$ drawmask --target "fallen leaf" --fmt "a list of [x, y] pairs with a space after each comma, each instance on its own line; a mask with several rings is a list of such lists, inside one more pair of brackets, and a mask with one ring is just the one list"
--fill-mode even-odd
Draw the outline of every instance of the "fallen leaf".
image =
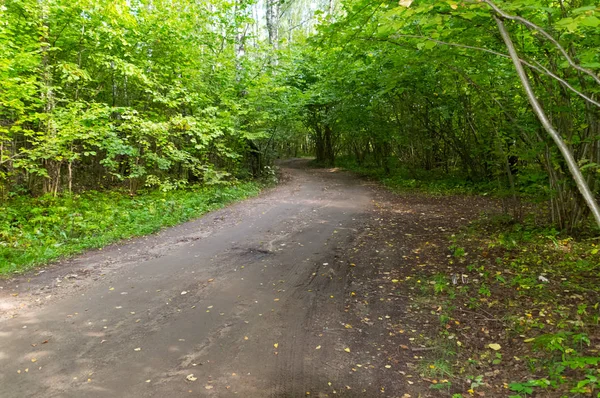
[[139, 348], [135, 348], [134, 351], [138, 352], [141, 351], [141, 348], [137, 347]]
[[275, 343], [274, 346], [276, 348], [278, 348], [278, 343]]
[[183, 291], [182, 290], [181, 295], [186, 295], [187, 293], [187, 291]]
[[319, 345], [314, 349], [319, 350], [321, 349], [321, 345]]
[[350, 353], [350, 351], [351, 353], [350, 348], [349, 349], [348, 347], [344, 349], [345, 352]]
[[488, 347], [493, 350], [497, 351], [501, 349], [501, 346], [499, 344], [493, 343], [491, 344], [489, 344]]
[[194, 374], [191, 374], [187, 376], [186, 379], [186, 380], [191, 381], [196, 381], [197, 379], [198, 378], [194, 377]]
[[205, 389], [209, 390], [215, 388], [211, 385], [207, 385], [206, 384]]

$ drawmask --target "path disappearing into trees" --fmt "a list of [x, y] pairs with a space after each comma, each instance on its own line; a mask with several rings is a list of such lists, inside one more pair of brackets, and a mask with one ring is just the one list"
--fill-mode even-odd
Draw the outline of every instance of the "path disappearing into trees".
[[373, 190], [366, 183], [342, 171], [308, 169], [306, 160], [291, 160], [282, 164], [287, 182], [257, 197], [152, 236], [95, 251], [27, 277], [1, 282], [0, 303], [4, 319], [0, 324], [0, 381], [2, 397], [147, 397], [211, 396], [270, 397], [331, 396], [336, 387], [338, 396], [384, 395], [368, 373], [353, 373], [349, 368], [350, 348], [343, 320], [348, 268], [352, 266], [347, 256], [372, 209]]

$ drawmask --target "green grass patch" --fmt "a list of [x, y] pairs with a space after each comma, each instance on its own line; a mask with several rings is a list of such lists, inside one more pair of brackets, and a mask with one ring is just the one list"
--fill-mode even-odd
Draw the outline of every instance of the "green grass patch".
[[0, 275], [5, 275], [22, 272], [31, 268], [82, 252], [86, 249], [99, 248], [119, 240], [153, 233], [164, 227], [172, 226], [189, 220], [238, 200], [258, 194], [261, 187], [252, 181], [229, 186], [200, 187], [164, 192], [154, 190], [140, 193], [132, 197], [125, 192], [115, 191], [101, 192], [91, 191], [76, 195], [46, 196], [36, 198], [20, 197], [0, 204]]
[[435, 195], [468, 194], [477, 194], [484, 195], [493, 193], [498, 194], [498, 188], [496, 182], [480, 181], [472, 181], [462, 175], [456, 174], [445, 174], [436, 169], [428, 171], [424, 170], [410, 170], [400, 165], [394, 166], [387, 172], [381, 167], [368, 163], [360, 165], [354, 159], [346, 158], [341, 158], [335, 161], [337, 166], [356, 173], [362, 176], [379, 181], [386, 187], [394, 192], [417, 191]]

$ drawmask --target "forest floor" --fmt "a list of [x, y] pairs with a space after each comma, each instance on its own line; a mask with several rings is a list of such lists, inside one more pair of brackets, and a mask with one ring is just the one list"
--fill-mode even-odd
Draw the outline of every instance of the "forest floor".
[[[461, 260], [469, 253], [448, 249], [453, 237], [482, 215], [500, 212], [498, 202], [478, 196], [434, 196], [418, 193], [394, 194], [373, 183], [337, 169], [310, 169], [307, 160], [296, 159], [282, 163], [283, 183], [261, 195], [159, 233], [88, 253], [36, 272], [0, 281], [0, 381], [3, 397], [185, 397], [189, 396], [224, 397], [436, 397], [456, 394], [501, 397], [509, 396], [508, 383], [528, 377], [527, 367], [515, 363], [520, 345], [505, 346], [505, 328], [494, 311], [501, 305], [472, 308], [453, 304], [452, 312], [447, 311], [453, 285], [477, 283]], [[478, 358], [467, 358], [470, 346], [478, 351]]]

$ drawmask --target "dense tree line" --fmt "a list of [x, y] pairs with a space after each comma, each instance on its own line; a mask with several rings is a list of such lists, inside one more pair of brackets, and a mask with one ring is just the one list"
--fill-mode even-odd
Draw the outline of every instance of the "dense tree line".
[[[373, 162], [388, 172], [395, 167], [446, 173], [458, 173], [472, 181], [491, 181], [516, 201], [523, 195], [548, 201], [551, 220], [562, 228], [575, 229], [586, 223], [591, 212], [597, 217], [597, 201], [600, 184], [600, 118], [599, 87], [600, 9], [593, 1], [547, 1], [527, 0], [512, 2], [426, 1], [375, 2], [363, 1], [343, 1], [335, 19], [327, 19], [296, 58], [291, 85], [305, 92], [304, 121], [312, 136], [317, 158], [321, 163], [334, 164], [336, 156], [350, 156], [358, 163]], [[529, 96], [523, 85], [531, 87]], [[520, 76], [516, 65], [524, 69]]]
[[140, 186], [158, 186], [168, 189], [194, 182], [214, 183], [245, 172], [253, 156], [252, 134], [257, 132], [250, 124], [259, 124], [261, 117], [243, 95], [252, 67], [244, 64], [250, 61], [240, 57], [240, 31], [247, 22], [250, 9], [228, 1], [170, 1], [6, 0], [0, 7], [0, 177], [0, 189], [3, 197], [10, 191], [32, 194], [126, 186], [134, 193]]

